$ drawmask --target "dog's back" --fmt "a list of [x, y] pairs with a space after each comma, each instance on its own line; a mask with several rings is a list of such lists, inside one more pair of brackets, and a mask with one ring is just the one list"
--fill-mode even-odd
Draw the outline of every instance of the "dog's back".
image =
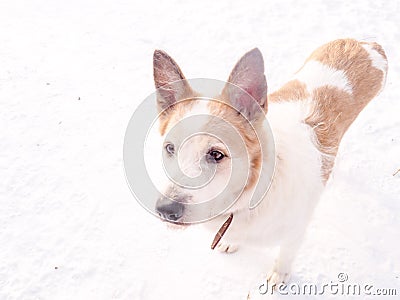
[[272, 102], [287, 101], [311, 101], [309, 114], [305, 121], [314, 130], [319, 150], [323, 155], [322, 175], [326, 181], [330, 174], [341, 139], [346, 131], [361, 111], [382, 89], [385, 83], [387, 70], [387, 59], [384, 51], [380, 45], [376, 43], [361, 42], [351, 39], [342, 39], [331, 42], [320, 47], [312, 53], [303, 66], [295, 75], [294, 79], [285, 84], [282, 88], [270, 95], [268, 100]]

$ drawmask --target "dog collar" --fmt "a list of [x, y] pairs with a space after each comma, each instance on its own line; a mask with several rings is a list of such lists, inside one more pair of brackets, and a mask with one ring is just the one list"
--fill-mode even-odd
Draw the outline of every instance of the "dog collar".
[[211, 245], [211, 249], [214, 250], [214, 249], [218, 244], [229, 227], [233, 219], [233, 213], [231, 213], [228, 218], [223, 224], [220, 228], [215, 236], [213, 241]]

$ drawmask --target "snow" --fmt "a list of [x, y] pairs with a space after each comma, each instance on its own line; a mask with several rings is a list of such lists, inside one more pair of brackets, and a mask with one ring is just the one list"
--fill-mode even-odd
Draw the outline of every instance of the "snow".
[[[122, 148], [125, 129], [136, 106], [153, 91], [152, 72], [152, 52], [162, 48], [178, 61], [187, 77], [205, 77], [225, 80], [239, 56], [257, 46], [264, 55], [270, 91], [276, 89], [296, 71], [314, 48], [335, 38], [350, 37], [382, 44], [389, 58], [389, 71], [386, 88], [361, 114], [343, 139], [333, 176], [316, 211], [303, 245], [295, 262], [292, 282], [322, 284], [337, 280], [338, 273], [347, 273], [350, 283], [371, 284], [378, 288], [400, 288], [399, 232], [400, 228], [400, 174], [392, 176], [400, 167], [400, 85], [399, 18], [400, 2], [396, 0], [310, 1], [289, 0], [240, 2], [222, 1], [68, 1], [0, 1], [0, 244], [0, 299], [246, 299], [247, 293], [260, 285], [272, 264], [276, 250], [263, 251], [244, 247], [231, 256], [210, 251], [211, 236], [197, 227], [173, 232], [143, 209], [132, 196], [124, 178]], [[314, 296], [296, 296], [296, 299], [312, 299]], [[261, 299], [286, 297], [264, 295]], [[328, 293], [323, 298], [336, 298]]]

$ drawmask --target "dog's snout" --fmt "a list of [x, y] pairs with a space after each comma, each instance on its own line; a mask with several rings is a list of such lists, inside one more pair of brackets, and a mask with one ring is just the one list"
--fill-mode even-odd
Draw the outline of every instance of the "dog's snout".
[[175, 222], [181, 218], [183, 216], [184, 206], [181, 202], [173, 201], [164, 197], [161, 197], [157, 202], [156, 207], [156, 211], [162, 219], [166, 220], [167, 221]]

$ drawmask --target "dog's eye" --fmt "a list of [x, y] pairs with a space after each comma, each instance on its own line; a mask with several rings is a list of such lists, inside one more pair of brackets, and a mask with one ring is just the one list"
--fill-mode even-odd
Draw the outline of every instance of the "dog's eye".
[[168, 154], [173, 155], [175, 151], [174, 145], [170, 143], [168, 143], [165, 147], [166, 150]]
[[211, 150], [208, 154], [214, 161], [218, 161], [217, 162], [222, 160], [225, 156], [225, 154], [217, 150]]

